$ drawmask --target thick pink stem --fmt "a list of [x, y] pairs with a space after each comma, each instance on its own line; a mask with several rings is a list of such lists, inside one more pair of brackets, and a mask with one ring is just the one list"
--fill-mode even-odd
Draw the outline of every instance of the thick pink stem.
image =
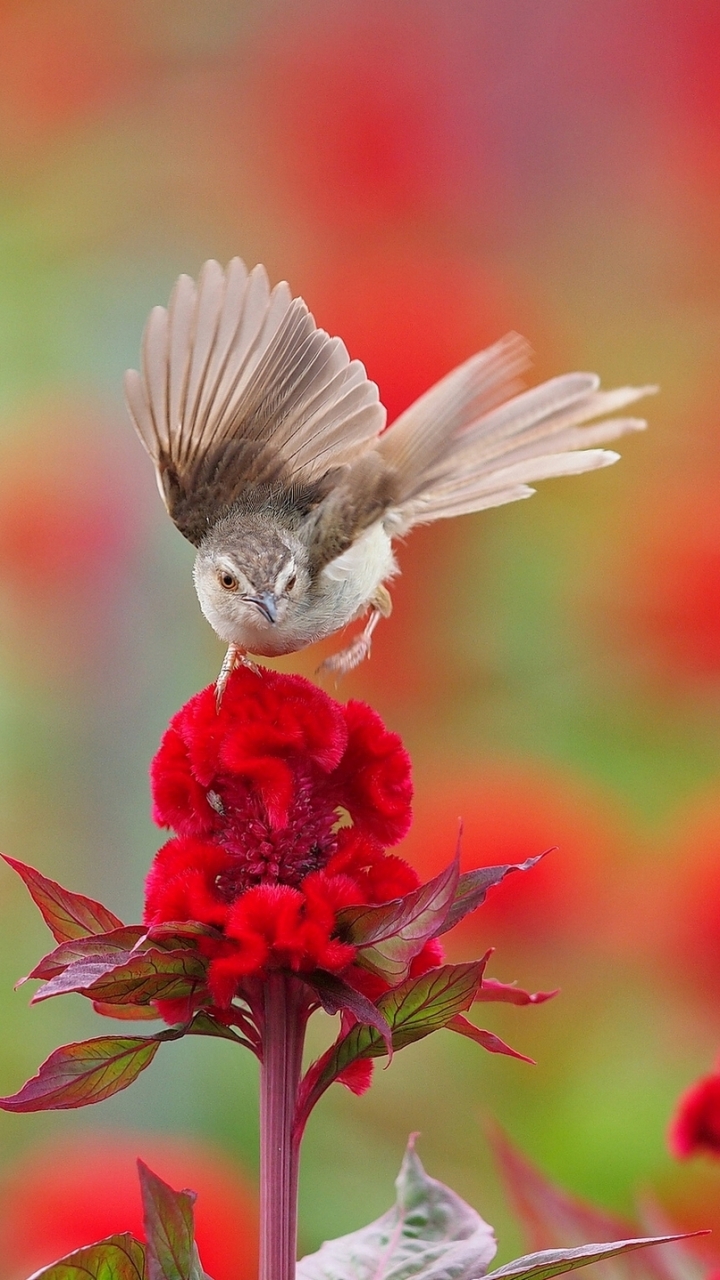
[[293, 1142], [293, 1123], [301, 1071], [304, 1037], [307, 1018], [307, 993], [302, 983], [290, 974], [275, 971], [268, 976], [264, 989], [263, 1051], [260, 1110], [261, 1137], [260, 1246], [260, 1280], [294, 1280], [297, 1254], [297, 1205], [299, 1144]]

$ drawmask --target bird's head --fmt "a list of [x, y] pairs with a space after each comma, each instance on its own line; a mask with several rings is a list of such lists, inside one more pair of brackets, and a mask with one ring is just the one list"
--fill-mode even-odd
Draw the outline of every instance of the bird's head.
[[251, 648], [253, 636], [269, 635], [279, 628], [305, 596], [310, 584], [307, 549], [288, 531], [280, 528], [270, 516], [237, 514], [224, 517], [206, 536], [198, 549], [193, 574], [201, 609], [220, 638], [229, 644], [233, 643]]

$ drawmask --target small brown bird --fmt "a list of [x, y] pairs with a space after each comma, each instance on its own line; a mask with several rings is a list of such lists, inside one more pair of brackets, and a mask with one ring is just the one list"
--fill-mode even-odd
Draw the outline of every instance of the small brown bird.
[[202, 611], [228, 649], [218, 682], [218, 698], [234, 665], [248, 654], [274, 656], [305, 648], [368, 613], [365, 628], [349, 646], [326, 661], [322, 667], [342, 674], [366, 658], [377, 621], [392, 610], [385, 582], [398, 572], [391, 543], [417, 525], [531, 497], [531, 483], [550, 477], [584, 472], [615, 463], [618, 454], [596, 447], [647, 424], [628, 417], [593, 422], [657, 389], [651, 386], [600, 391], [596, 374], [572, 372], [521, 392], [519, 377], [530, 362], [527, 342], [512, 333], [459, 366], [417, 400], [388, 428], [377, 388], [341, 341], [317, 327], [302, 298], [293, 298], [284, 281], [271, 290], [262, 265], [249, 272], [238, 257], [224, 270], [212, 259], [203, 266], [197, 285], [185, 274], [176, 283], [168, 308], [153, 308], [142, 339], [142, 373], [127, 371], [126, 390], [129, 410], [142, 441], [154, 463], [161, 495], [177, 528], [197, 549], [193, 576]]

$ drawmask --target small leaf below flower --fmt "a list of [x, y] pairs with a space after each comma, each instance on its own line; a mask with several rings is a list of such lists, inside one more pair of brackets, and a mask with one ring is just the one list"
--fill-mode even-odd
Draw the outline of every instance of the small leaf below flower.
[[6, 855], [1, 855], [23, 880], [57, 942], [61, 943], [89, 935], [103, 933], [122, 927], [122, 921], [103, 905], [85, 896], [69, 891], [28, 865]]
[[146, 1271], [144, 1247], [128, 1233], [111, 1236], [102, 1241], [73, 1252], [55, 1263], [33, 1274], [30, 1280], [150, 1280]]
[[428, 1176], [415, 1152], [411, 1137], [396, 1184], [397, 1198], [396, 1205], [380, 1218], [366, 1227], [323, 1245], [319, 1251], [302, 1259], [297, 1266], [297, 1280], [383, 1280], [387, 1277], [424, 1280], [473, 1280], [484, 1273], [497, 1250], [493, 1230], [474, 1210], [449, 1188]]
[[36, 1003], [58, 995], [74, 992], [82, 994], [102, 1003], [112, 1003], [146, 1005], [155, 1000], [181, 999], [190, 995], [205, 981], [207, 961], [195, 951], [154, 950], [119, 952], [109, 956], [78, 960], [39, 989], [34, 996], [32, 1003]]
[[513, 1049], [497, 1035], [484, 1029], [477, 1027], [459, 1013], [446, 1024], [447, 1028], [471, 1039], [490, 1052], [504, 1054], [528, 1063], [535, 1066], [535, 1060]]
[[24, 981], [31, 979], [48, 980], [60, 974], [72, 964], [80, 960], [98, 960], [107, 959], [109, 963], [117, 963], [117, 953], [131, 951], [138, 941], [146, 935], [146, 930], [143, 925], [125, 926], [105, 933], [89, 935], [62, 943], [40, 961]]
[[147, 1280], [206, 1280], [194, 1240], [194, 1222], [193, 1207], [196, 1195], [189, 1191], [175, 1191], [148, 1168], [142, 1161], [137, 1160], [142, 1193], [144, 1226], [147, 1243]]

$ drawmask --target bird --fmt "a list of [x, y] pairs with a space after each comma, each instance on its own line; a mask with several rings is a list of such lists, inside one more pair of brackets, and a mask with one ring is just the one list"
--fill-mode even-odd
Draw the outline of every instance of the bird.
[[389, 425], [377, 386], [341, 341], [318, 326], [304, 301], [283, 281], [271, 288], [266, 268], [234, 258], [225, 269], [213, 259], [204, 263], [197, 280], [181, 274], [166, 307], [152, 308], [142, 337], [141, 370], [127, 370], [124, 383], [130, 416], [154, 467], [161, 496], [176, 527], [196, 548], [193, 576], [201, 611], [228, 649], [216, 684], [218, 704], [234, 666], [301, 650], [366, 617], [365, 626], [345, 648], [327, 658], [318, 670], [343, 675], [369, 656], [375, 626], [393, 608], [387, 585], [398, 571], [394, 544], [419, 525], [530, 498], [537, 480], [595, 470], [617, 462], [619, 454], [598, 446], [647, 426], [642, 418], [608, 416], [658, 389], [654, 385], [601, 390], [598, 375], [582, 372], [563, 374], [525, 390], [521, 378], [531, 362], [529, 344], [513, 332], [450, 371]]

